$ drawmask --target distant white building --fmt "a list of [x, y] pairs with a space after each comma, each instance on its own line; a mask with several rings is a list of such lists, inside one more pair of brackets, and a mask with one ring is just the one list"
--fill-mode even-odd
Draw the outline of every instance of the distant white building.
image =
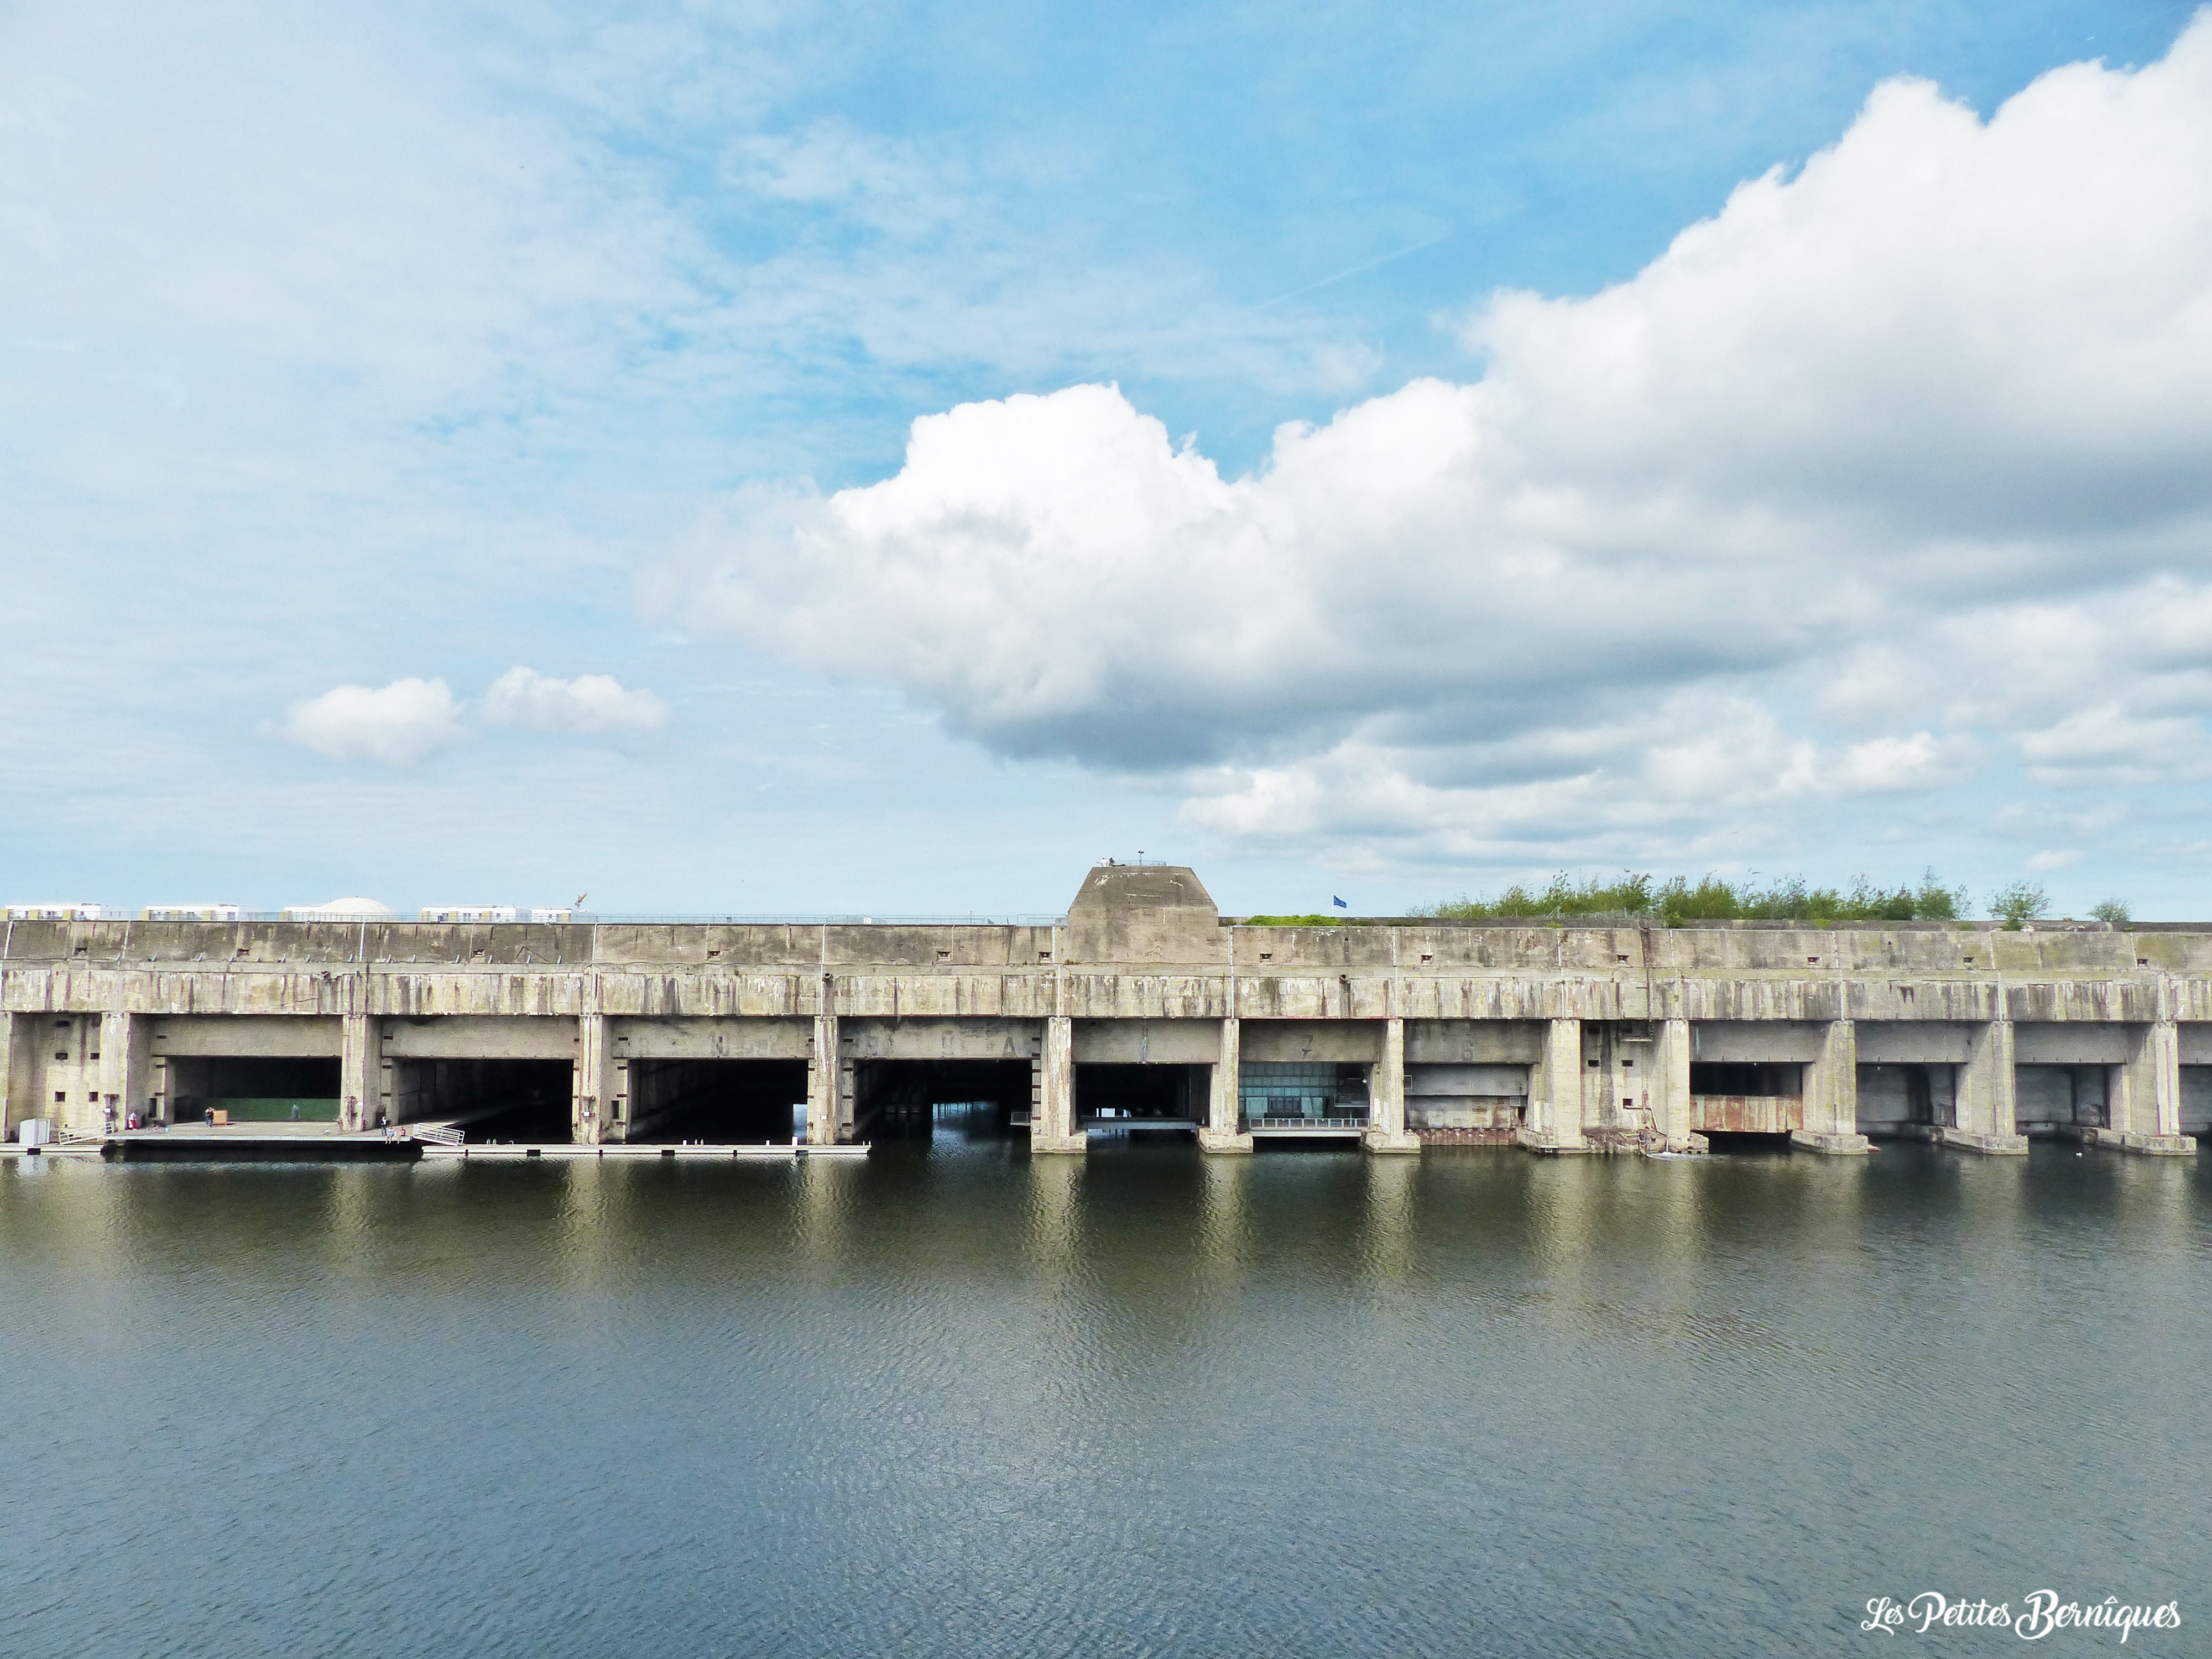
[[484, 923], [513, 922], [519, 919], [518, 908], [511, 906], [447, 906], [444, 907], [425, 907], [417, 913], [419, 920], [425, 922], [455, 923]]
[[528, 914], [528, 920], [534, 923], [564, 923], [572, 920], [574, 913], [570, 908], [532, 908]]
[[395, 911], [377, 901], [359, 896], [349, 896], [332, 900], [322, 905], [287, 907], [280, 913], [283, 920], [289, 921], [377, 921], [397, 919]]
[[96, 903], [70, 902], [10, 905], [4, 908], [4, 915], [7, 920], [36, 921], [93, 921], [106, 919], [109, 914], [108, 908]]
[[238, 921], [242, 916], [241, 907], [231, 902], [149, 906], [141, 911], [141, 920], [151, 921]]

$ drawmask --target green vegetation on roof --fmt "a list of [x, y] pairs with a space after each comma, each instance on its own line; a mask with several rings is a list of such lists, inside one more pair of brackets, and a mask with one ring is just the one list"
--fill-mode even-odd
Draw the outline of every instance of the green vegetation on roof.
[[[1680, 876], [1662, 880], [1630, 871], [1613, 879], [1574, 878], [1561, 872], [1540, 890], [1517, 883], [1494, 899], [1460, 897], [1417, 908], [1402, 918], [1320, 914], [1257, 915], [1240, 919], [1247, 926], [1311, 927], [1400, 925], [1427, 920], [1514, 920], [1554, 923], [1571, 919], [1628, 921], [1671, 927], [1705, 921], [1759, 921], [1797, 922], [1817, 927], [1851, 923], [1960, 921], [1970, 913], [1967, 889], [1946, 886], [1931, 869], [1914, 885], [1879, 886], [1860, 876], [1847, 890], [1810, 886], [1802, 877], [1787, 877], [1765, 886], [1709, 873], [1694, 884]], [[2047, 914], [2048, 898], [2041, 885], [2021, 880], [1990, 895], [1984, 912], [2014, 930]], [[2089, 912], [2094, 918], [2118, 926], [2131, 920], [2124, 900], [2104, 900]]]
[[[1627, 872], [1610, 880], [1590, 878], [1577, 881], [1561, 872], [1540, 891], [1516, 884], [1493, 900], [1462, 896], [1415, 909], [1414, 916], [1437, 919], [1626, 917], [1669, 927], [1705, 921], [1768, 920], [1800, 921], [1816, 926], [1843, 922], [1958, 920], [1968, 902], [1965, 889], [1945, 887], [1931, 869], [1917, 885], [1877, 886], [1862, 876], [1847, 890], [1809, 886], [1801, 877], [1788, 877], [1765, 887], [1709, 873], [1694, 884], [1680, 876], [1660, 882], [1646, 873]], [[2023, 901], [2008, 889], [2014, 905]]]

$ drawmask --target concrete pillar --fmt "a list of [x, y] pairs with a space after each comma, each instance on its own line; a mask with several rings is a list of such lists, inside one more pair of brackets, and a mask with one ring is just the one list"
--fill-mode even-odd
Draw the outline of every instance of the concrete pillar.
[[603, 1014], [592, 1012], [579, 1016], [577, 1055], [573, 1072], [571, 1139], [577, 1145], [596, 1145], [625, 1139], [629, 1124], [615, 1119], [615, 1103], [618, 1095], [614, 1073], [613, 1042], [610, 1019]]
[[1523, 1146], [1540, 1152], [1581, 1152], [1588, 1150], [1583, 1129], [1583, 1088], [1581, 1021], [1572, 1018], [1551, 1020], [1542, 1058], [1532, 1079], [1528, 1117], [1519, 1140]]
[[40, 1115], [29, 1087], [27, 1059], [31, 1036], [19, 1031], [27, 1017], [0, 1011], [0, 1139], [13, 1139], [18, 1122]]
[[838, 1017], [832, 1012], [822, 1012], [814, 1019], [811, 1049], [807, 1066], [806, 1139], [811, 1146], [836, 1144], [839, 1116], [840, 1045]]
[[1647, 1085], [1650, 1091], [1648, 1103], [1652, 1127], [1668, 1149], [1680, 1151], [1692, 1146], [1690, 1069], [1692, 1044], [1690, 1022], [1685, 1018], [1670, 1018], [1659, 1021], [1650, 1062], [1653, 1068]]
[[2137, 1029], [2130, 1058], [2118, 1068], [2111, 1095], [2109, 1127], [2085, 1131], [2084, 1138], [2089, 1144], [2142, 1153], [2191, 1156], [2198, 1150], [2195, 1137], [2181, 1133], [2179, 1124], [2180, 1078], [2178, 1024], [2162, 1020]]
[[382, 1029], [380, 1020], [363, 1013], [343, 1016], [341, 1034], [340, 1127], [349, 1133], [371, 1129], [382, 1104], [384, 1070], [381, 1051]]
[[1234, 1017], [1223, 1020], [1218, 1059], [1212, 1067], [1207, 1121], [1198, 1134], [1201, 1150], [1208, 1152], [1249, 1153], [1253, 1151], [1253, 1137], [1240, 1131], [1241, 1022]]
[[1824, 1153], [1863, 1155], [1871, 1151], [1869, 1140], [1856, 1130], [1857, 1101], [1855, 1024], [1846, 1019], [1827, 1023], [1818, 1057], [1806, 1067], [1803, 1093], [1804, 1127], [1791, 1135], [1794, 1146]]
[[1054, 1014], [1047, 1018], [1040, 1060], [1041, 1074], [1037, 1108], [1032, 1117], [1030, 1150], [1036, 1153], [1080, 1153], [1087, 1151], [1087, 1134], [1076, 1127], [1072, 1017]]
[[1937, 1129], [1936, 1139], [1941, 1144], [1986, 1153], [2023, 1155], [2028, 1151], [2027, 1139], [2016, 1132], [2014, 1026], [2010, 1021], [2001, 1020], [1972, 1028], [1969, 1041], [1969, 1058], [1958, 1074], [1953, 1125]]
[[106, 1110], [112, 1109], [119, 1128], [130, 1110], [148, 1111], [151, 1100], [151, 1026], [148, 1018], [124, 1012], [103, 1013], [100, 1018], [100, 1110], [93, 1127], [100, 1127]]
[[1369, 1122], [1361, 1139], [1365, 1151], [1381, 1153], [1419, 1153], [1421, 1143], [1406, 1128], [1405, 1033], [1403, 1018], [1393, 1016], [1385, 1021], [1382, 1057], [1370, 1070]]

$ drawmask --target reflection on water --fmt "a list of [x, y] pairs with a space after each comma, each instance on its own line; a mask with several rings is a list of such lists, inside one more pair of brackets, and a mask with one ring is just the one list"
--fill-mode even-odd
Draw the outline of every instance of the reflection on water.
[[[1393, 1160], [1338, 1150], [1222, 1159], [1142, 1142], [1057, 1160], [955, 1122], [860, 1163], [230, 1167], [11, 1163], [0, 1170], [1, 1370], [11, 1447], [0, 1652], [233, 1654], [1829, 1653], [1854, 1642], [1863, 1601], [1929, 1587], [2002, 1600], [2046, 1583], [2082, 1598], [2191, 1601], [2207, 1535], [2200, 1380], [2212, 1371], [2212, 1319], [2202, 1294], [2212, 1180], [2189, 1163], [2037, 1149], [2027, 1159], [1978, 1159], [1905, 1146], [1864, 1159], [1545, 1160], [1484, 1150]], [[2191, 1651], [2194, 1625], [2132, 1638], [2130, 1651]]]

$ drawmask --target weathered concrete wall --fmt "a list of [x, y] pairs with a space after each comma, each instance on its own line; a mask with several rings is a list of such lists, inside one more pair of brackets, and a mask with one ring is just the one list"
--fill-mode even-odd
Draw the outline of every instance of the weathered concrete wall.
[[383, 1021], [383, 1053], [387, 1059], [523, 1059], [574, 1060], [580, 1038], [576, 1019], [535, 1016], [501, 1018], [471, 1014], [429, 1018], [388, 1019]]
[[1373, 1063], [1381, 1058], [1382, 1034], [1375, 1022], [1333, 1023], [1312, 1020], [1276, 1021], [1246, 1016], [1242, 1039], [1243, 1063], [1317, 1061]]
[[1524, 1121], [1531, 1067], [1525, 1064], [1408, 1064], [1405, 1084], [1407, 1121], [1412, 1129], [1518, 1130]]
[[154, 1055], [228, 1057], [337, 1057], [343, 1047], [342, 1020], [337, 1017], [268, 1015], [246, 1018], [220, 1016], [153, 1017], [148, 1022]]
[[[1217, 1019], [1157, 1020], [1111, 1020], [1077, 1018], [1072, 1033], [1075, 1063], [1214, 1064], [1220, 1056], [1223, 1021]], [[1246, 1059], [1261, 1059], [1272, 1056], [1252, 1054]]]
[[1091, 963], [1210, 963], [1225, 960], [1227, 953], [1214, 904], [1194, 872], [1180, 866], [1101, 866], [1091, 871], [1070, 907], [1066, 945], [1071, 960]]
[[1820, 1059], [1830, 1022], [1780, 1021], [1765, 1023], [1735, 1020], [1700, 1021], [1692, 1025], [1692, 1060], [1698, 1062], [1804, 1063]]
[[812, 1019], [741, 1017], [714, 1018], [695, 1016], [674, 1016], [658, 1018], [617, 1017], [605, 1020], [617, 1059], [806, 1060], [811, 1052]]

